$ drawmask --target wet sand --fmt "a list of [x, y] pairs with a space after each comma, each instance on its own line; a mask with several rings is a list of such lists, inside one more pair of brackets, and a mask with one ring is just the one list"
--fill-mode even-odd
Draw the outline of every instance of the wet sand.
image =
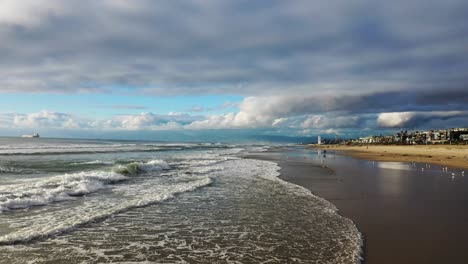
[[[468, 176], [461, 176], [461, 170], [451, 169], [447, 172], [442, 172], [442, 167], [424, 164], [390, 163], [361, 160], [327, 152], [326, 157], [314, 150], [304, 149], [287, 150], [283, 149], [255, 155], [251, 157], [276, 161], [281, 168], [281, 179], [309, 188], [315, 195], [325, 198], [339, 208], [339, 214], [353, 220], [364, 237], [364, 263], [371, 264], [400, 263], [468, 263], [468, 253], [466, 249], [468, 244]], [[455, 178], [450, 177], [452, 172], [456, 173]]]
[[468, 169], [468, 145], [408, 145], [404, 146], [384, 145], [356, 145], [351, 146], [345, 145], [309, 145], [313, 148], [327, 149], [337, 151], [341, 151], [348, 155], [369, 160], [390, 161], [413, 162], [422, 162]]

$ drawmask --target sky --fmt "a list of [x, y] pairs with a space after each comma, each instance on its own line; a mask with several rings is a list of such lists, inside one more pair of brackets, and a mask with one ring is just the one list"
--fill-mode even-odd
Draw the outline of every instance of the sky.
[[109, 137], [150, 138], [159, 135], [219, 134], [225, 135], [330, 136], [351, 137], [393, 132], [400, 129], [417, 130], [433, 128], [468, 127], [468, 0], [397, 0], [391, 1], [369, 0], [293, 0], [289, 1], [275, 0], [202, 0], [157, 1], [153, 0], [1, 0], [0, 14], [0, 135], [40, 132], [49, 136], [74, 137]]

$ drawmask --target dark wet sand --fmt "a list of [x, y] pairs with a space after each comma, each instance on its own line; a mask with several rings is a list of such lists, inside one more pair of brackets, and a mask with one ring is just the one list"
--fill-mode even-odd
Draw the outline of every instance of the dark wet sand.
[[468, 263], [468, 176], [461, 176], [460, 171], [453, 170], [457, 175], [453, 180], [450, 171], [442, 174], [442, 168], [434, 165], [422, 172], [416, 171], [426, 164], [415, 164], [415, 170], [383, 169], [368, 161], [328, 153], [325, 164], [332, 169], [322, 169], [319, 155], [307, 152], [294, 156], [287, 149], [254, 155], [257, 158], [276, 161], [282, 169], [280, 178], [307, 188], [316, 195], [325, 198], [339, 208], [339, 214], [353, 220], [364, 237], [364, 263], [371, 264], [400, 263]]

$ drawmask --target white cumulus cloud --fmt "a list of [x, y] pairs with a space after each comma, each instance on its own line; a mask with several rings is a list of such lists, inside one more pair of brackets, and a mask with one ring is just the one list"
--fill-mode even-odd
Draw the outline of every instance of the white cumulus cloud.
[[398, 127], [416, 127], [432, 120], [445, 120], [454, 118], [459, 117], [468, 117], [468, 112], [464, 111], [430, 111], [426, 112], [396, 112], [382, 113], [378, 115], [377, 124], [381, 127], [397, 128]]
[[34, 128], [38, 127], [49, 128], [84, 128], [89, 127], [87, 123], [80, 120], [71, 115], [65, 113], [53, 112], [45, 110], [36, 113], [26, 114], [15, 114], [13, 117], [11, 126], [16, 127]]

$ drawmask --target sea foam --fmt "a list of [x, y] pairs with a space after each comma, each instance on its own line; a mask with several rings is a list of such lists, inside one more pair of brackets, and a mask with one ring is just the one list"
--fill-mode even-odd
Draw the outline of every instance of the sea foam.
[[[166, 259], [159, 253], [170, 251], [177, 255], [180, 262], [205, 262], [210, 258], [214, 262], [228, 260], [232, 262], [283, 262], [284, 243], [288, 243], [290, 249], [295, 255], [289, 259], [298, 263], [311, 263], [309, 257], [314, 260], [314, 254], [325, 263], [354, 263], [359, 259], [360, 235], [352, 222], [338, 215], [336, 207], [302, 187], [282, 181], [279, 177], [279, 166], [272, 162], [239, 158], [235, 156], [239, 149], [180, 153], [170, 158], [164, 156], [170, 163], [157, 159], [118, 165], [101, 172], [124, 178], [115, 182], [98, 181], [93, 185], [74, 185], [77, 195], [89, 191], [95, 194], [77, 198], [72, 191], [64, 197], [74, 200], [45, 207], [36, 211], [5, 214], [5, 229], [0, 230], [0, 244], [6, 245], [44, 238], [74, 229], [84, 224], [118, 214], [107, 221], [87, 225], [70, 234], [18, 246], [25, 248], [24, 259], [19, 259], [17, 264], [32, 257], [45, 256], [44, 261], [60, 259], [67, 249], [79, 247], [80, 252], [72, 251], [77, 261], [102, 258], [107, 262], [120, 261], [152, 260], [156, 262], [173, 261], [171, 253]], [[217, 184], [200, 192], [191, 192], [160, 205], [141, 210], [130, 209], [157, 203], [169, 199], [182, 192], [189, 192], [213, 182]], [[19, 184], [34, 184], [29, 181]], [[101, 188], [108, 188], [100, 193]], [[20, 255], [12, 252], [11, 256]]]

